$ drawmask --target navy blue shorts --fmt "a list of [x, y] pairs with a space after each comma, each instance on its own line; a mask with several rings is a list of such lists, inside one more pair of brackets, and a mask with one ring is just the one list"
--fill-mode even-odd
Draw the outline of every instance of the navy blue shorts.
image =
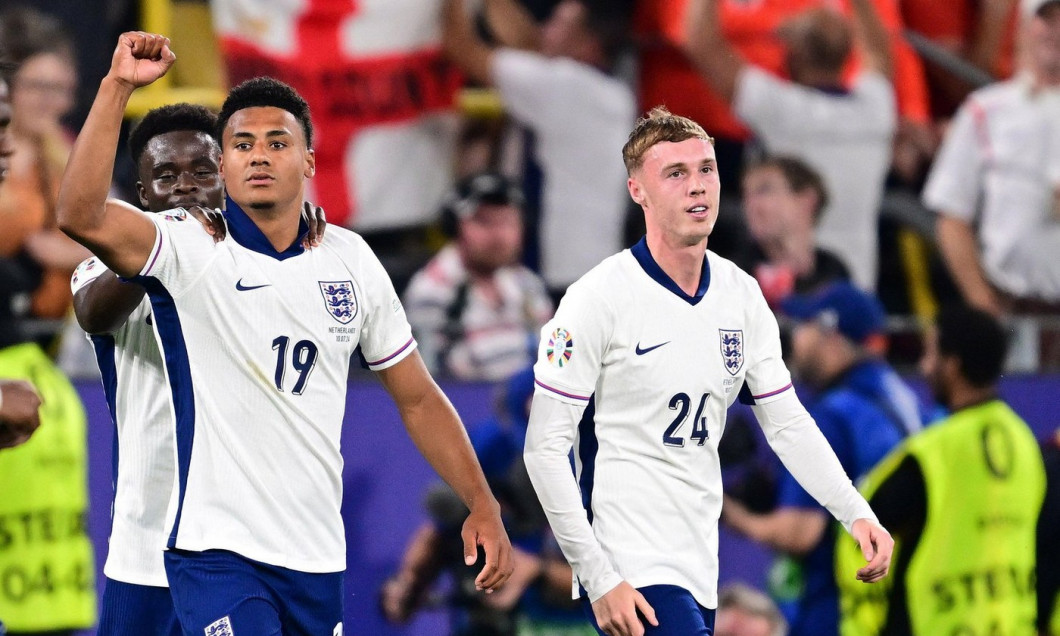
[[[655, 585], [637, 588], [654, 610], [659, 625], [654, 627], [644, 620], [645, 636], [710, 636], [714, 635], [715, 610], [706, 608], [696, 602], [690, 592], [683, 588], [671, 585]], [[601, 636], [606, 636], [597, 623], [590, 603], [587, 597], [582, 597], [583, 608], [593, 626]]]
[[181, 630], [177, 620], [169, 588], [131, 584], [107, 578], [102, 600], [97, 636], [180, 636]]
[[306, 573], [254, 561], [228, 551], [212, 550], [201, 552], [170, 550], [165, 553], [165, 566], [177, 615], [186, 636], [229, 636], [233, 634], [263, 636], [342, 636], [342, 615], [343, 573]]

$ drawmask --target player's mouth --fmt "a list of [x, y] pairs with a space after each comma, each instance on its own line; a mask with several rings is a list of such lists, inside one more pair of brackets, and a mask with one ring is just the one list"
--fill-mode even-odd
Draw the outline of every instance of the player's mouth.
[[175, 208], [179, 207], [188, 208], [195, 206], [198, 206], [206, 208], [210, 207], [205, 198], [197, 197], [179, 197], [170, 200], [168, 203], [171, 208]]
[[707, 218], [710, 209], [708, 205], [698, 204], [690, 207], [686, 209], [686, 213], [696, 218]]
[[253, 186], [269, 185], [275, 180], [273, 176], [267, 173], [261, 172], [255, 172], [250, 175], [247, 180], [248, 183]]

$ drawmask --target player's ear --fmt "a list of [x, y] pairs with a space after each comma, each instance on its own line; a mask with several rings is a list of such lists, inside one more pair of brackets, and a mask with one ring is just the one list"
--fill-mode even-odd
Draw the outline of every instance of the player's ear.
[[137, 194], [142, 207], [145, 209], [149, 209], [149, 204], [146, 195], [146, 189], [141, 181], [138, 180], [136, 183]]
[[637, 179], [631, 176], [627, 180], [627, 187], [633, 201], [639, 205], [644, 205], [645, 199], [643, 189]]
[[304, 172], [305, 178], [312, 178], [315, 174], [315, 151], [310, 147], [306, 152], [305, 156], [306, 166]]

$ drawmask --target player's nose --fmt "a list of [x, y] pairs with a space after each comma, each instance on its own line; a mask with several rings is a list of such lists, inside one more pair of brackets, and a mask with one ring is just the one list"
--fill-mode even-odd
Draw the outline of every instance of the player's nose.
[[174, 189], [178, 192], [192, 192], [198, 190], [198, 185], [195, 180], [194, 175], [188, 172], [183, 172], [179, 177]]

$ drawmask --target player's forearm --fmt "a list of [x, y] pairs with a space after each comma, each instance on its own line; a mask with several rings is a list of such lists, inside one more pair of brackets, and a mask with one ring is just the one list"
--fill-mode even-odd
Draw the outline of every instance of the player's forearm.
[[489, 488], [465, 430], [454, 408], [437, 386], [418, 403], [400, 407], [402, 418], [410, 437], [423, 455], [443, 480], [451, 487], [470, 510], [475, 510], [477, 506], [498, 507], [497, 503]]
[[133, 90], [131, 86], [108, 75], [103, 79], [87, 119], [73, 146], [61, 183], [56, 212], [59, 227], [71, 237], [92, 249], [95, 235], [103, 225], [106, 214], [106, 201], [113, 173], [114, 161], [123, 115]]
[[534, 396], [524, 452], [524, 461], [533, 485], [557, 542], [593, 603], [623, 580], [613, 567], [596, 538], [588, 521], [582, 503], [578, 486], [571, 471], [568, 456], [573, 440], [573, 433], [581, 414], [574, 407], [543, 396]]
[[793, 392], [767, 404], [753, 407], [756, 416], [766, 433], [767, 441], [789, 471], [803, 488], [809, 494], [849, 530], [854, 521], [860, 518], [877, 519], [868, 504], [856, 490], [826, 439]]
[[145, 291], [139, 284], [122, 282], [113, 272], [107, 271], [88, 283], [74, 295], [73, 303], [75, 316], [82, 329], [90, 334], [112, 333], [122, 326], [144, 297]]

